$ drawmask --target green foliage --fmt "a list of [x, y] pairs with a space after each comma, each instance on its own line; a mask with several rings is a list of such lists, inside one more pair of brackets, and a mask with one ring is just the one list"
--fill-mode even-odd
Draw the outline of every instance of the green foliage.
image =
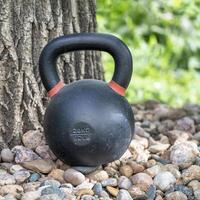
[[[129, 47], [133, 53], [134, 59], [134, 73], [132, 81], [128, 91], [127, 96], [131, 102], [143, 101], [146, 99], [156, 99], [174, 105], [180, 105], [187, 102], [200, 102], [200, 89], [199, 91], [200, 82], [200, 0], [170, 0], [166, 1], [162, 0], [97, 0], [97, 17], [99, 32], [110, 32], [121, 38]], [[104, 53], [106, 79], [109, 79], [112, 74], [113, 68], [113, 62], [109, 56]]]

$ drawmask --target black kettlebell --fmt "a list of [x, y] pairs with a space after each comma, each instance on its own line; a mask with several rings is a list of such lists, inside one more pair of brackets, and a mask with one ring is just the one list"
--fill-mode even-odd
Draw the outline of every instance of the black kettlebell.
[[[39, 62], [39, 67], [41, 79], [48, 93], [52, 98], [47, 108], [44, 119], [44, 130], [47, 141], [51, 149], [59, 159], [73, 166], [97, 166], [119, 159], [127, 149], [131, 141], [134, 131], [134, 118], [131, 106], [125, 98], [124, 93], [130, 81], [132, 73], [132, 57], [130, 52], [126, 45], [120, 40], [112, 35], [93, 33], [80, 33], [59, 37], [53, 40], [45, 46], [41, 54]], [[58, 56], [64, 53], [78, 50], [94, 50], [105, 51], [109, 53], [113, 56], [115, 63], [115, 68], [112, 80], [109, 84], [99, 80], [80, 80], [65, 86], [63, 82], [59, 78], [56, 68], [56, 63]]]

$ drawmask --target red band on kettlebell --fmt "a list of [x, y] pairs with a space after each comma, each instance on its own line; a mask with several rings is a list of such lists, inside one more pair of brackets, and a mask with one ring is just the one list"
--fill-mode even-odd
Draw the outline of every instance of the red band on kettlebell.
[[126, 95], [125, 94], [125, 88], [124, 88], [115, 82], [116, 81], [111, 80], [109, 83], [109, 86], [116, 92], [122, 96]]
[[65, 85], [63, 81], [59, 81], [49, 92], [48, 90], [48, 96], [51, 97], [52, 97], [58, 93], [60, 89], [62, 89], [64, 86]]

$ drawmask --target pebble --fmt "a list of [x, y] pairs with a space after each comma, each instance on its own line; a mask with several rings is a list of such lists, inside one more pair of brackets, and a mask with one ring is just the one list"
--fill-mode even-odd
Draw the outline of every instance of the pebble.
[[200, 181], [200, 166], [194, 165], [191, 166], [187, 169], [184, 171], [183, 170], [182, 177], [183, 183], [187, 184], [189, 182], [193, 180], [197, 180]]
[[9, 162], [7, 163], [13, 162], [14, 158], [14, 156], [11, 150], [7, 148], [6, 148], [2, 150], [1, 153], [1, 160], [4, 162]]
[[109, 194], [105, 191], [104, 190], [100, 193], [99, 197], [101, 197], [106, 200], [107, 200], [111, 199], [109, 198]]
[[11, 175], [7, 173], [3, 174], [0, 174], [0, 186], [7, 185], [11, 185], [16, 183], [16, 181], [13, 175]]
[[184, 117], [184, 118], [178, 120], [176, 125], [176, 129], [179, 130], [191, 133], [193, 134], [195, 131], [195, 127], [194, 120], [188, 117]]
[[183, 193], [190, 199], [192, 199], [193, 194], [193, 190], [183, 185], [179, 184], [180, 185], [175, 185], [174, 189], [175, 191], [179, 191]]
[[153, 180], [152, 179], [148, 174], [143, 173], [139, 173], [137, 174], [132, 176], [131, 178], [132, 182], [134, 185], [138, 185], [141, 189], [141, 190], [145, 191], [147, 190], [149, 186], [153, 184]]
[[17, 200], [17, 198], [12, 194], [8, 194], [4, 196], [3, 200]]
[[113, 196], [116, 197], [119, 191], [118, 189], [110, 186], [106, 186], [106, 190]]
[[12, 150], [13, 153], [14, 151], [15, 155], [15, 161], [16, 163], [20, 163], [34, 160], [40, 159], [40, 157], [30, 149], [27, 148], [23, 146], [15, 146]]
[[156, 145], [151, 145], [148, 150], [152, 153], [159, 153], [163, 152], [169, 148], [170, 144], [154, 144]]
[[57, 188], [61, 186], [61, 183], [59, 181], [55, 180], [47, 180], [43, 182], [43, 184], [42, 182], [40, 186], [48, 186], [57, 187]]
[[195, 140], [200, 141], [200, 132], [199, 132], [195, 134], [194, 134], [192, 138]]
[[15, 178], [17, 184], [20, 184], [26, 181], [30, 176], [30, 172], [26, 170], [22, 170], [15, 172], [13, 175]]
[[194, 190], [193, 191], [200, 189], [200, 182], [196, 180], [191, 180], [193, 181], [189, 182], [188, 187], [190, 187]]
[[18, 165], [12, 165], [9, 170], [11, 174], [15, 174], [13, 173], [17, 172], [21, 170], [25, 170], [24, 169], [21, 165], [16, 164]]
[[27, 169], [31, 170], [35, 172], [47, 174], [48, 173], [51, 171], [54, 165], [51, 160], [45, 160], [42, 159], [38, 160], [34, 160], [26, 162], [21, 163], [22, 166]]
[[117, 200], [132, 200], [132, 198], [128, 191], [123, 189], [121, 189], [118, 193], [116, 199]]
[[182, 168], [186, 168], [192, 165], [192, 164], [195, 160], [195, 159], [199, 153], [198, 148], [196, 144], [192, 142], [184, 142], [182, 143], [177, 144], [173, 146], [172, 146], [171, 150], [170, 159], [172, 163], [177, 165], [181, 167]]
[[109, 178], [108, 173], [104, 170], [98, 170], [96, 171], [91, 173], [87, 175], [88, 178], [94, 181], [96, 181], [100, 182]]
[[196, 199], [196, 200], [200, 200], [200, 189], [199, 189], [195, 191], [194, 190], [194, 195]]
[[96, 183], [92, 189], [93, 189], [95, 195], [101, 196], [100, 195], [103, 190], [103, 188], [101, 184], [101, 183]]
[[22, 143], [23, 141], [24, 146], [30, 149], [34, 149], [38, 146], [39, 146], [42, 141], [42, 133], [40, 131], [36, 130], [29, 130], [31, 131], [27, 131], [24, 135], [23, 133], [22, 139]]
[[156, 195], [156, 186], [154, 185], [150, 185], [150, 186], [146, 192], [146, 197], [147, 195], [148, 200], [154, 200]]
[[173, 192], [166, 195], [166, 200], [187, 200], [188, 199], [186, 195], [184, 193], [177, 191], [175, 192]]
[[65, 196], [65, 193], [61, 190], [59, 190], [61, 189], [55, 186], [42, 186], [45, 188], [41, 189], [41, 196], [46, 195], [53, 194], [57, 194], [62, 200]]
[[139, 197], [145, 195], [145, 192], [141, 190], [138, 186], [132, 185], [134, 186], [131, 186], [128, 190], [131, 196], [134, 197]]
[[33, 173], [33, 175], [32, 173], [28, 180], [30, 182], [34, 182], [38, 180], [40, 180], [38, 179], [42, 176], [41, 175], [37, 173]]
[[144, 166], [134, 161], [128, 161], [127, 164], [130, 165], [133, 170], [133, 174], [140, 173], [138, 172], [143, 172], [145, 168]]
[[47, 194], [49, 195], [44, 195], [39, 197], [37, 200], [62, 200], [64, 199], [60, 197], [56, 194]]
[[35, 151], [41, 158], [46, 159], [51, 159], [50, 150], [48, 145], [39, 145], [41, 146], [37, 146], [35, 150]]
[[75, 186], [76, 186], [84, 182], [85, 181], [85, 177], [82, 173], [71, 168], [72, 169], [67, 169], [64, 173], [64, 177], [65, 181], [70, 183]]
[[58, 182], [64, 183], [65, 182], [64, 177], [64, 170], [58, 169], [53, 169], [49, 174], [48, 176], [54, 179], [60, 181]]
[[103, 187], [109, 186], [113, 186], [114, 187], [118, 185], [118, 182], [116, 178], [108, 178], [110, 179], [103, 180], [101, 183]]
[[128, 190], [132, 185], [132, 183], [130, 179], [125, 176], [120, 176], [118, 182], [118, 187], [121, 189], [127, 189]]
[[14, 184], [12, 185], [7, 185], [1, 186], [0, 191], [0, 195], [5, 196], [3, 195], [11, 194], [15, 197], [19, 198], [24, 190], [23, 191], [23, 187], [19, 185], [14, 185]]
[[21, 200], [37, 200], [40, 196], [40, 192], [36, 191], [29, 191], [31, 192], [27, 192], [23, 194]]
[[154, 179], [154, 183], [157, 187], [159, 189], [162, 191], [167, 191], [176, 181], [176, 180], [172, 173], [170, 172], [161, 172], [157, 174]]
[[129, 165], [124, 165], [120, 167], [119, 170], [121, 174], [127, 177], [129, 177], [133, 174], [133, 170], [131, 166]]
[[81, 200], [97, 200], [94, 196], [88, 195], [83, 195], [81, 198]]
[[76, 197], [77, 195], [79, 199], [82, 195], [94, 195], [94, 193], [92, 189], [81, 189], [76, 192]]

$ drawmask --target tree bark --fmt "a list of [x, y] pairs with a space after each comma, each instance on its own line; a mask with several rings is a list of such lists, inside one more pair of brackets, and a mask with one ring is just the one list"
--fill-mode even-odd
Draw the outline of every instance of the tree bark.
[[[49, 99], [48, 99], [40, 80], [38, 69], [38, 61], [41, 50], [50, 40], [60, 35], [81, 32], [93, 32], [96, 30], [95, 5], [95, 0], [0, 0], [0, 149], [7, 146], [12, 147], [17, 144], [21, 143], [21, 137], [23, 133], [29, 130], [33, 130], [38, 129], [42, 131], [42, 124], [44, 112]], [[79, 52], [64, 54], [58, 61], [58, 66], [59, 72], [65, 83], [69, 83], [78, 79], [90, 78], [101, 79], [103, 78], [102, 68], [100, 62], [100, 56], [98, 52], [85, 51], [87, 52]]]

